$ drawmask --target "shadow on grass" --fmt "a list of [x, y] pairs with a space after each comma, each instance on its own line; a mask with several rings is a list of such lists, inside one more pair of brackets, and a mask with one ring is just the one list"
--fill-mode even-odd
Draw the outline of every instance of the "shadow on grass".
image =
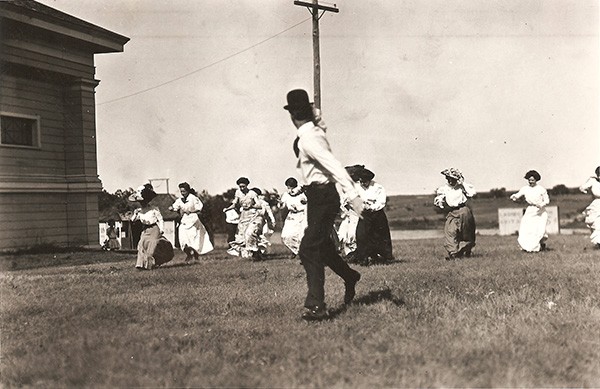
[[[371, 291], [367, 294], [354, 299], [354, 300], [350, 305], [370, 305], [385, 301], [388, 301], [397, 306], [401, 306], [405, 305], [405, 301], [403, 299], [395, 297], [392, 292], [389, 288], [384, 288], [376, 291]], [[342, 305], [342, 306], [328, 311], [329, 315], [327, 320], [333, 320], [343, 313], [348, 309], [348, 305]]]

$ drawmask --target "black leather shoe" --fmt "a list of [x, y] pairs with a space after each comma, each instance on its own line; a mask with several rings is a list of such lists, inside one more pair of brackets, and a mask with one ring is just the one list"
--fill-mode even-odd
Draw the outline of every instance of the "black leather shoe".
[[328, 318], [328, 313], [324, 305], [322, 306], [316, 306], [308, 308], [307, 307], [305, 311], [302, 315], [302, 319], [308, 321], [320, 321]]
[[361, 278], [361, 274], [359, 272], [355, 272], [355, 277], [350, 280], [346, 282], [345, 283], [345, 288], [344, 303], [346, 304], [350, 304], [353, 300], [355, 296], [356, 293], [355, 288], [357, 283], [360, 279]]

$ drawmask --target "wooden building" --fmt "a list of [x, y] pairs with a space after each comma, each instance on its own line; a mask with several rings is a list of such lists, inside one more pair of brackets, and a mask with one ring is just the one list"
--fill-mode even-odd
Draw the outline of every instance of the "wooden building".
[[95, 77], [94, 54], [121, 52], [128, 38], [97, 26], [32, 0], [2, 0], [0, 6], [0, 249], [12, 249], [44, 244], [73, 246], [98, 245], [98, 194], [102, 188], [97, 171], [95, 112], [95, 89], [99, 82]]

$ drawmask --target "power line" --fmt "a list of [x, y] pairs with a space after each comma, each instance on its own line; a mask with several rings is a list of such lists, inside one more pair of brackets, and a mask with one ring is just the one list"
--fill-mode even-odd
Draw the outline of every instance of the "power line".
[[157, 85], [117, 98], [100, 103], [95, 104], [98, 106], [108, 104], [141, 94], [161, 87], [174, 82], [190, 76], [201, 71], [223, 62], [232, 58], [238, 55], [248, 51], [286, 32], [311, 19], [312, 18], [307, 18], [282, 31], [246, 48], [239, 51], [214, 62], [188, 73]]

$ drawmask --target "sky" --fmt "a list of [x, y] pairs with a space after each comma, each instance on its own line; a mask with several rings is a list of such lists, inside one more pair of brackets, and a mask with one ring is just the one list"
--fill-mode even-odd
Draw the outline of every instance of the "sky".
[[[389, 195], [430, 194], [445, 181], [440, 172], [447, 167], [458, 167], [479, 192], [502, 187], [513, 191], [526, 184], [524, 173], [533, 168], [543, 176], [540, 184], [548, 188], [561, 184], [573, 187], [581, 185], [600, 163], [600, 79], [599, 8], [597, 0], [370, 0], [341, 0], [336, 3], [339, 13], [326, 12], [320, 19], [321, 105], [332, 150], [343, 165], [366, 164]], [[122, 53], [96, 54], [96, 120], [99, 175], [107, 192], [136, 187], [152, 179], [158, 192], [167, 192], [166, 182], [153, 180], [168, 177], [169, 192], [177, 193], [177, 184], [184, 181], [215, 196], [233, 188], [238, 177], [247, 176], [254, 187], [283, 190], [286, 177], [297, 176], [292, 146], [296, 130], [283, 108], [287, 91], [301, 87], [313, 95], [313, 56], [311, 19], [307, 8], [294, 5], [292, 0], [37, 0], [42, 3], [130, 38]]]

